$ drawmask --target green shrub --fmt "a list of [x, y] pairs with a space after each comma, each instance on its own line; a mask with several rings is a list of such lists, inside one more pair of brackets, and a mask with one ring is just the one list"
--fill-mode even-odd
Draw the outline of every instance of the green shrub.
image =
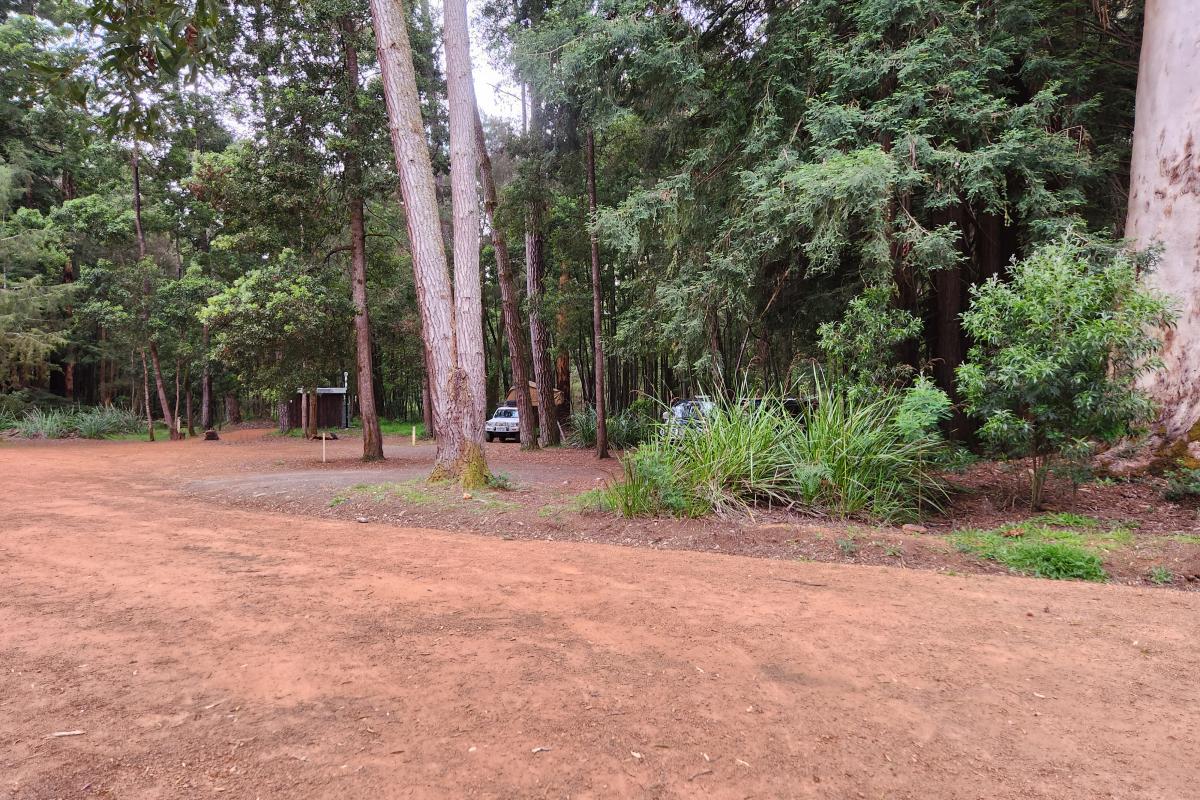
[[946, 487], [934, 469], [946, 452], [944, 441], [928, 425], [925, 433], [911, 420], [903, 426], [897, 423], [905, 406], [905, 397], [887, 393], [872, 398], [862, 393], [840, 393], [830, 388], [818, 387], [818, 405], [805, 413], [794, 435], [787, 439], [788, 459], [803, 503], [822, 511], [844, 517], [860, 515], [891, 523], [917, 517], [923, 509], [939, 509], [947, 498]]
[[99, 439], [114, 435], [140, 431], [145, 424], [144, 419], [125, 409], [119, 409], [110, 405], [106, 406], [78, 410], [71, 417], [71, 426], [80, 437], [91, 439]]
[[34, 438], [57, 439], [66, 437], [72, 433], [71, 416], [68, 412], [58, 409], [43, 410], [37, 407], [26, 412], [23, 417], [17, 420], [16, 428], [21, 436], [28, 438]]
[[[1062, 461], [1079, 465], [1089, 460], [1092, 440], [1113, 441], [1154, 416], [1152, 400], [1137, 388], [1137, 377], [1160, 366], [1155, 356], [1161, 346], [1160, 329], [1174, 320], [1166, 298], [1141, 289], [1135, 263], [1119, 249], [1104, 250], [1070, 238], [1042, 247], [1011, 267], [1009, 281], [994, 278], [972, 289], [972, 304], [962, 318], [964, 329], [974, 341], [966, 362], [957, 369], [957, 381], [967, 412], [984, 421], [978, 434], [1006, 456], [1032, 458], [1031, 504], [1040, 508], [1047, 474]], [[1082, 473], [1073, 469], [1071, 478], [1077, 481]]]
[[1200, 469], [1183, 468], [1166, 474], [1167, 486], [1163, 493], [1165, 498], [1172, 501], [1177, 501], [1200, 497]]
[[3, 431], [15, 428], [17, 425], [17, 419], [15, 414], [9, 411], [0, 408], [0, 431]]
[[[643, 399], [624, 411], [609, 415], [606, 419], [609, 446], [615, 449], [627, 449], [638, 445], [652, 438], [658, 427], [657, 419], [645, 412], [647, 402]], [[571, 414], [569, 418], [570, 429], [566, 439], [568, 446], [587, 449], [595, 447], [597, 424], [595, 410], [590, 405]]]
[[1161, 586], [1171, 584], [1174, 580], [1174, 576], [1171, 571], [1160, 565], [1152, 568], [1148, 576], [1148, 580], [1153, 583]]
[[941, 439], [921, 426], [896, 424], [905, 397], [887, 394], [873, 399], [819, 387], [817, 405], [796, 419], [775, 399], [760, 404], [720, 403], [696, 427], [660, 429], [656, 436], [624, 459], [624, 479], [605, 490], [612, 508], [628, 516], [655, 514], [689, 515], [740, 512], [757, 505], [804, 506], [816, 512], [845, 517], [860, 516], [891, 522], [914, 518], [925, 508], [936, 508], [947, 498], [945, 486], [933, 469], [945, 447]]

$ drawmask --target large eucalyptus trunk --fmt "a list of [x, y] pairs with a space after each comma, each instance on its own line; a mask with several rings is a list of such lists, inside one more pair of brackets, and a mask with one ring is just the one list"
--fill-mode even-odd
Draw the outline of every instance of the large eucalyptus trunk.
[[[593, 301], [594, 377], [594, 399], [596, 419], [596, 454], [599, 459], [609, 458], [604, 387], [604, 374], [605, 354], [602, 334], [603, 310], [601, 286], [601, 269], [598, 239], [594, 227], [590, 227], [591, 273]], [[589, 212], [594, 223], [598, 206], [595, 169], [595, 154], [594, 131], [589, 127], [586, 136], [587, 188]]]
[[375, 402], [370, 324], [366, 290], [366, 241], [362, 182], [363, 172], [359, 150], [361, 133], [358, 118], [359, 67], [354, 22], [346, 16], [342, 21], [345, 70], [349, 122], [348, 127], [353, 144], [344, 157], [344, 174], [348, 199], [351, 243], [351, 280], [352, 300], [355, 308], [354, 325], [358, 402], [363, 434], [363, 461], [380, 460], [384, 458], [380, 423]]
[[1200, 58], [1200, 17], [1194, 4], [1180, 0], [1147, 0], [1138, 79], [1126, 236], [1139, 248], [1162, 245], [1161, 261], [1146, 280], [1149, 285], [1176, 296], [1181, 312], [1176, 329], [1168, 335], [1162, 357], [1166, 368], [1145, 378], [1143, 384], [1161, 405], [1160, 432], [1167, 442], [1200, 440], [1200, 216]]
[[537, 439], [534, 428], [535, 415], [529, 391], [529, 363], [524, 342], [526, 338], [520, 316], [520, 304], [508, 251], [506, 237], [502, 227], [496, 224], [494, 215], [498, 204], [497, 193], [481, 121], [476, 107], [475, 116], [475, 134], [480, 166], [480, 174], [484, 190], [484, 206], [496, 256], [498, 279], [501, 295], [503, 322], [508, 343], [520, 425], [521, 449], [537, 449]]
[[370, 0], [393, 149], [404, 206], [422, 328], [428, 360], [429, 386], [437, 444], [433, 477], [460, 475], [464, 448], [462, 416], [464, 410], [457, 407], [463, 380], [454, 378], [458, 368], [453, 296], [441, 231], [432, 167], [424, 130], [409, 37], [403, 6], [398, 0]]
[[478, 172], [478, 162], [475, 138], [475, 111], [466, 0], [445, 0], [443, 7], [444, 41], [449, 112], [449, 134], [453, 237], [455, 339], [457, 344], [457, 370], [452, 383], [452, 407], [458, 415], [462, 441], [459, 470], [464, 486], [483, 485], [489, 476], [483, 453], [484, 427], [486, 416], [486, 371], [481, 292]]

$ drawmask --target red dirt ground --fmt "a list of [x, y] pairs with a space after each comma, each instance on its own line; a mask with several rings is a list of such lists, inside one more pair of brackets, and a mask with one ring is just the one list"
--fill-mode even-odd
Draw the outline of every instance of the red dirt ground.
[[[353, 472], [354, 441], [334, 444], [335, 464], [313, 465], [313, 444], [238, 431], [219, 443], [49, 443], [0, 445], [6, 497], [0, 519], [0, 797], [247, 798], [603, 797], [1178, 798], [1197, 796], [1200, 600], [1194, 593], [980, 575], [956, 576], [883, 567], [834, 565], [580, 543], [498, 538], [231, 506], [222, 498], [260, 482], [281, 507], [307, 474]], [[536, 468], [577, 490], [595, 478], [546, 452]], [[416, 454], [378, 469], [402, 481], [421, 472]]]

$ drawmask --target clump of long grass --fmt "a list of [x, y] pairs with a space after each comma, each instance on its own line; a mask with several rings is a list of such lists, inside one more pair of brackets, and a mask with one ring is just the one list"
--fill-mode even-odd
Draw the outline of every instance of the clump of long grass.
[[666, 426], [624, 460], [624, 479], [607, 488], [607, 505], [626, 516], [669, 514], [687, 516], [740, 512], [756, 506], [782, 505], [838, 517], [862, 517], [891, 523], [915, 518], [924, 510], [938, 508], [948, 495], [935, 470], [946, 444], [936, 432], [937, 411], [914, 423], [912, 403], [900, 394], [870, 397], [846, 393], [818, 384], [816, 402], [796, 418], [775, 398], [757, 404], [721, 402], [695, 426]]
[[110, 405], [101, 407], [70, 409], [49, 409], [31, 408], [21, 416], [12, 420], [11, 426], [0, 425], [0, 428], [7, 427], [15, 428], [20, 436], [28, 438], [57, 439], [78, 436], [83, 438], [98, 439], [112, 435], [137, 431], [143, 423], [142, 418], [125, 409], [119, 409]]
[[[644, 443], [652, 438], [660, 424], [653, 416], [648, 401], [639, 401], [628, 409], [607, 416], [606, 421], [609, 446], [615, 449], [626, 449]], [[571, 414], [569, 418], [569, 430], [566, 441], [569, 446], [580, 448], [595, 448], [597, 432], [597, 422], [594, 407], [588, 406]]]

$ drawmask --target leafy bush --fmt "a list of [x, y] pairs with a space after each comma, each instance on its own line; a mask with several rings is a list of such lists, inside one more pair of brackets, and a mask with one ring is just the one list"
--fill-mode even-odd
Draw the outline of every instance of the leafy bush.
[[937, 507], [946, 497], [945, 487], [932, 468], [945, 447], [936, 434], [915, 429], [912, 419], [902, 427], [897, 421], [906, 398], [895, 394], [869, 399], [819, 387], [817, 404], [797, 420], [778, 401], [768, 401], [760, 405], [718, 404], [700, 425], [661, 432], [624, 459], [624, 479], [606, 490], [610, 507], [627, 516], [654, 514], [692, 515], [737, 512], [758, 504], [803, 505], [815, 511], [840, 516], [864, 516], [888, 522], [915, 518], [923, 508]]
[[1140, 288], [1135, 264], [1122, 252], [1091, 247], [1069, 238], [1043, 247], [1011, 268], [1011, 281], [1002, 283], [997, 277], [972, 289], [972, 303], [962, 319], [964, 327], [975, 343], [956, 377], [967, 411], [984, 421], [978, 434], [1007, 456], [1032, 458], [1031, 504], [1040, 508], [1047, 473], [1061, 460], [1078, 463], [1088, 460], [1091, 440], [1113, 441], [1153, 417], [1152, 400], [1136, 387], [1137, 377], [1160, 366], [1155, 356], [1162, 344], [1156, 330], [1174, 319], [1165, 298]]
[[1200, 469], [1183, 468], [1166, 474], [1167, 486], [1163, 493], [1165, 498], [1172, 501], [1177, 501], [1200, 497]]
[[[647, 441], [654, 436], [658, 423], [652, 412], [646, 413], [648, 401], [641, 400], [634, 403], [629, 409], [609, 415], [606, 420], [609, 446], [618, 449], [627, 449]], [[596, 416], [594, 408], [588, 406], [571, 414], [569, 420], [570, 430], [567, 436], [567, 445], [579, 448], [593, 448], [596, 444]]]
[[1172, 572], [1164, 567], [1160, 565], [1152, 568], [1148, 575], [1148, 580], [1157, 585], [1161, 586], [1170, 584], [1174, 582], [1174, 576]]
[[17, 424], [17, 419], [15, 414], [5, 409], [0, 409], [0, 431], [5, 431], [15, 428]]

